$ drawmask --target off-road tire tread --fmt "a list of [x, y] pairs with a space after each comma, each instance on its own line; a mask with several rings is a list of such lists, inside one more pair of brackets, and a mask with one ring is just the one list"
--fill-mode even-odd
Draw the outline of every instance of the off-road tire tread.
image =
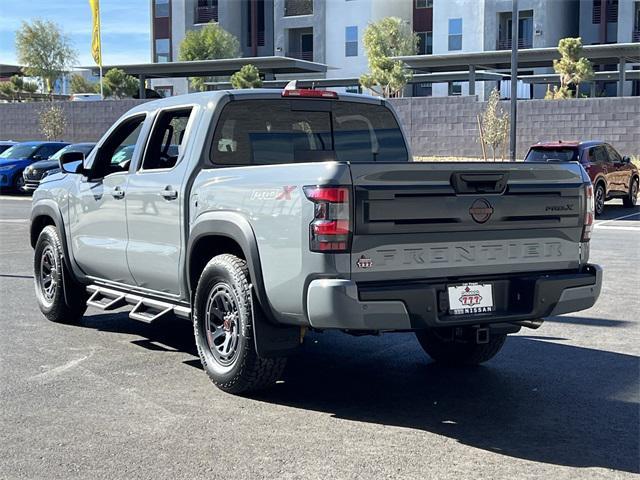
[[[236, 394], [260, 390], [272, 386], [281, 376], [286, 365], [287, 357], [266, 358], [258, 357], [252, 335], [253, 326], [252, 321], [253, 315], [262, 315], [258, 305], [252, 305], [251, 285], [249, 281], [249, 272], [245, 261], [231, 254], [222, 254], [211, 259], [205, 267], [199, 279], [198, 286], [204, 285], [211, 269], [218, 266], [222, 267], [230, 273], [232, 282], [232, 287], [236, 289], [239, 302], [238, 308], [245, 310], [246, 317], [249, 321], [245, 327], [245, 336], [248, 337], [247, 348], [243, 348], [242, 357], [237, 360], [242, 366], [238, 369], [238, 373], [229, 381], [222, 382], [217, 379], [215, 373], [208, 369], [206, 358], [202, 351], [200, 344], [196, 342], [199, 355], [205, 371], [211, 380], [217, 387], [226, 392]], [[199, 302], [201, 295], [207, 295], [208, 291], [197, 288], [194, 304], [194, 332], [196, 338], [200, 335], [198, 317]]]
[[415, 332], [419, 342], [425, 352], [435, 361], [442, 364], [456, 366], [464, 366], [477, 365], [485, 362], [493, 358], [502, 348], [506, 340], [507, 335], [492, 335], [488, 343], [480, 344], [473, 343], [470, 341], [464, 343], [456, 341], [444, 341], [434, 335], [428, 331]]
[[56, 226], [48, 225], [41, 231], [36, 244], [34, 252], [34, 278], [37, 282], [40, 259], [41, 261], [41, 251], [45, 242], [52, 243], [57, 258], [58, 264], [61, 268], [57, 271], [58, 283], [63, 287], [57, 289], [55, 298], [52, 306], [49, 310], [38, 302], [39, 308], [48, 320], [58, 323], [73, 324], [77, 323], [82, 318], [87, 307], [86, 300], [86, 294], [75, 295], [69, 295], [71, 306], [65, 301], [65, 296], [64, 289], [71, 287], [64, 284], [64, 275], [62, 269], [64, 269], [64, 252]]

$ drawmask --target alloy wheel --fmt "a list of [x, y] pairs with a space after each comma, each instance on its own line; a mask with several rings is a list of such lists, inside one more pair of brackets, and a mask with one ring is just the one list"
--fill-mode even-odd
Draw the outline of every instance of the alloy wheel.
[[209, 349], [217, 362], [221, 365], [226, 367], [232, 365], [236, 358], [238, 351], [238, 345], [240, 338], [240, 325], [237, 298], [230, 286], [225, 283], [217, 283], [211, 290], [207, 299], [205, 314], [205, 325], [207, 342]]
[[39, 283], [41, 292], [45, 300], [50, 303], [55, 299], [58, 286], [58, 267], [55, 252], [52, 246], [48, 245], [43, 250], [41, 255]]

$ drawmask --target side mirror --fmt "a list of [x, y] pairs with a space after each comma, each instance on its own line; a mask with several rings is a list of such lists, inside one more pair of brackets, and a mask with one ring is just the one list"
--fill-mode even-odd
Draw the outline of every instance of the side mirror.
[[66, 173], [70, 173], [74, 174], [78, 173], [83, 173], [84, 169], [83, 168], [84, 154], [80, 152], [69, 152], [62, 154], [59, 160], [59, 165], [62, 171]]
[[623, 156], [622, 161], [622, 163], [627, 163], [627, 164], [631, 163], [631, 158], [628, 156]]

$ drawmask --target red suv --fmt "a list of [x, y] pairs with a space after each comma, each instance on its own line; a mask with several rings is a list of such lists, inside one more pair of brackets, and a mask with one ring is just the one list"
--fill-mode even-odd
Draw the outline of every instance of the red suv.
[[556, 142], [538, 143], [530, 148], [525, 158], [526, 162], [556, 162], [575, 161], [580, 162], [589, 175], [594, 186], [595, 206], [596, 215], [602, 214], [605, 201], [614, 198], [622, 198], [625, 207], [632, 207], [636, 205], [639, 187], [639, 175], [638, 168], [633, 164], [628, 156], [623, 157], [610, 145], [601, 141], [567, 142], [560, 141]]

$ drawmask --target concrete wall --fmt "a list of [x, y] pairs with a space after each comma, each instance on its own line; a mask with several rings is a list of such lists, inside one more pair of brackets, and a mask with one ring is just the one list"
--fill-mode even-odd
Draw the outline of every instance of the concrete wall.
[[[600, 139], [611, 143], [623, 154], [640, 155], [640, 97], [602, 98], [565, 101], [532, 100], [518, 102], [518, 155], [523, 156], [530, 145], [539, 141]], [[478, 135], [476, 115], [482, 112], [485, 104], [472, 97], [416, 97], [391, 100], [398, 112], [405, 131], [410, 139], [414, 155], [427, 156], [463, 156], [478, 157], [482, 155]], [[137, 100], [122, 100], [97, 102], [62, 102], [68, 121], [68, 128], [63, 140], [74, 141], [96, 141], [124, 112], [145, 101]], [[38, 113], [45, 103], [23, 103], [19, 104], [0, 104], [0, 140], [14, 140], [21, 141], [42, 139], [38, 123]], [[502, 106], [508, 112], [508, 103]]]
[[[640, 155], [640, 97], [604, 98], [563, 101], [533, 100], [519, 102], [517, 133], [518, 137], [517, 152], [519, 158], [524, 156], [529, 146], [540, 141], [559, 140], [578, 140], [597, 139], [609, 142], [624, 155]], [[482, 113], [485, 103], [476, 101], [474, 97], [416, 97], [393, 100], [411, 144], [414, 156], [459, 156], [482, 157], [482, 150], [479, 142], [476, 115]], [[503, 109], [509, 111], [509, 103], [503, 103]]]
[[[76, 142], [97, 141], [118, 118], [127, 111], [145, 101], [141, 100], [129, 99], [125, 100], [111, 100], [96, 102], [55, 102], [63, 107], [67, 120], [67, 132], [61, 140]], [[31, 103], [18, 103], [0, 104], [0, 139], [17, 141], [38, 140], [45, 140], [41, 134], [38, 121], [39, 113], [48, 104], [45, 102], [35, 102]]]

